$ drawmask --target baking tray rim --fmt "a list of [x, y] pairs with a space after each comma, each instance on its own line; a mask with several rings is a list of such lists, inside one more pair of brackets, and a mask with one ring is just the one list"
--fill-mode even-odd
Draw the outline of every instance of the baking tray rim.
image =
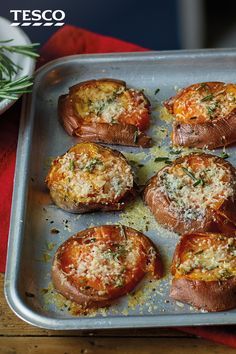
[[28, 173], [28, 169], [30, 154], [30, 148], [33, 130], [33, 119], [31, 118], [33, 109], [32, 98], [41, 78], [49, 71], [56, 67], [67, 63], [77, 61], [81, 63], [86, 62], [101, 62], [109, 60], [114, 61], [130, 61], [143, 58], [147, 60], [171, 58], [204, 58], [208, 57], [217, 58], [228, 56], [236, 57], [236, 49], [227, 49], [180, 50], [172, 51], [155, 51], [123, 53], [95, 54], [86, 54], [72, 55], [53, 60], [40, 68], [35, 72], [38, 82], [34, 85], [32, 94], [27, 94], [23, 98], [18, 139], [14, 180], [9, 236], [4, 288], [4, 292], [8, 305], [17, 316], [28, 323], [41, 328], [59, 330], [70, 330], [74, 329], [85, 330], [136, 328], [167, 327], [185, 326], [216, 325], [228, 325], [236, 323], [236, 313], [231, 311], [212, 313], [195, 313], [181, 314], [183, 313], [156, 315], [140, 315], [105, 317], [89, 317], [59, 318], [40, 315], [29, 308], [24, 302], [17, 290], [20, 257], [14, 257], [18, 252], [21, 247], [23, 240], [24, 222], [23, 224], [26, 202]]

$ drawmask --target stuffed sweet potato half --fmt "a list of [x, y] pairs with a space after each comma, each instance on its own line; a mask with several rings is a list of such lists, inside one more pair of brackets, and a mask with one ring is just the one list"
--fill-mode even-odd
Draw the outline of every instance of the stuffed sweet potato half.
[[173, 277], [170, 295], [173, 299], [191, 304], [196, 307], [209, 311], [221, 311], [230, 309], [236, 307], [236, 238], [234, 233], [233, 236], [221, 234], [207, 233], [195, 233], [184, 235], [177, 246], [174, 256], [171, 269]]
[[93, 307], [100, 307], [108, 305], [118, 298], [133, 290], [136, 286], [147, 273], [158, 279], [162, 276], [163, 271], [161, 259], [155, 247], [149, 239], [141, 233], [128, 227], [122, 226], [105, 225], [88, 229], [80, 232], [70, 238], [60, 246], [55, 255], [52, 268], [52, 280], [56, 290], [69, 299], [81, 305], [86, 308]]
[[64, 155], [60, 156], [53, 161], [50, 169], [46, 178], [46, 184], [50, 191], [51, 198], [58, 207], [67, 211], [77, 213], [83, 213], [98, 210], [108, 211], [113, 210], [121, 210], [135, 195], [133, 174], [130, 166], [124, 156], [118, 151], [92, 143], [79, 143], [70, 149]]
[[152, 139], [142, 132], [149, 127], [150, 119], [150, 104], [148, 100], [142, 92], [137, 90], [127, 88], [124, 81], [109, 79], [100, 79], [82, 82], [70, 88], [68, 94], [59, 97], [58, 106], [58, 112], [59, 118], [63, 126], [67, 133], [78, 137], [80, 141], [87, 141], [134, 146], [150, 147]]
[[235, 169], [230, 163], [219, 157], [213, 155], [200, 153], [195, 153], [176, 159], [172, 164], [165, 167], [156, 174], [147, 184], [144, 191], [144, 201], [149, 207], [158, 222], [165, 227], [171, 230], [181, 234], [194, 231], [230, 231], [235, 229], [236, 221], [236, 176]]
[[168, 111], [174, 117], [172, 139], [174, 145], [190, 147], [197, 147], [201, 148], [206, 146], [210, 149], [228, 145], [236, 141], [236, 84], [228, 84], [221, 82], [206, 82], [194, 84], [182, 90], [175, 96], [166, 101], [164, 104]]

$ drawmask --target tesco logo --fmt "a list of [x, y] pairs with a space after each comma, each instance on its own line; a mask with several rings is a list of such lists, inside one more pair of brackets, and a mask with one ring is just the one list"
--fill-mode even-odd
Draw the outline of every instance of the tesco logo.
[[48, 9], [43, 11], [41, 10], [10, 10], [10, 13], [13, 14], [13, 21], [10, 26], [60, 26], [64, 25], [65, 13], [63, 10], [50, 10]]

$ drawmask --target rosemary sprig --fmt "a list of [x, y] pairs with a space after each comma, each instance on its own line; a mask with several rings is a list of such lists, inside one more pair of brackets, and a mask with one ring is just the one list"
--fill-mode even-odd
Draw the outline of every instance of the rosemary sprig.
[[[32, 79], [28, 76], [26, 76], [13, 80], [14, 75], [15, 75], [23, 68], [16, 63], [5, 53], [15, 53], [24, 55], [33, 58], [35, 58], [39, 56], [36, 50], [38, 43], [27, 45], [9, 45], [9, 43], [13, 41], [11, 38], [10, 40], [0, 41], [0, 100], [5, 99], [13, 100], [18, 98], [19, 94], [27, 93], [31, 91], [29, 88], [33, 84]], [[8, 45], [4, 44], [8, 43]]]
[[0, 80], [0, 99], [8, 99], [13, 100], [18, 98], [18, 95], [30, 92], [29, 87], [32, 86], [33, 82], [32, 78], [28, 77], [29, 76], [25, 76], [23, 77], [12, 81], [8, 80]]
[[7, 46], [3, 44], [5, 43], [9, 43], [13, 41], [13, 39], [9, 39], [11, 40], [4, 41], [0, 41], [0, 51], [6, 51], [12, 53], [16, 53], [21, 54], [34, 58], [38, 57], [39, 55], [36, 51], [36, 50], [39, 45], [39, 43], [34, 43], [27, 45], [15, 45]]

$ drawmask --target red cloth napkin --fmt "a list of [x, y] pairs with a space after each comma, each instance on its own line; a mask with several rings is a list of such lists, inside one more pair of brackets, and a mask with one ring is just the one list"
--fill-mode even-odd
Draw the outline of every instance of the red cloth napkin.
[[[19, 102], [8, 111], [0, 117], [0, 209], [0, 232], [1, 236], [0, 249], [0, 271], [4, 273], [6, 256], [10, 214], [13, 180], [19, 120], [20, 104]], [[121, 52], [144, 51], [147, 50], [133, 44], [129, 43], [113, 38], [100, 35], [75, 27], [67, 25], [56, 32], [41, 49], [41, 57], [39, 63], [41, 65], [51, 60], [68, 55], [77, 54]], [[207, 339], [236, 348], [236, 327], [232, 326], [213, 326], [211, 327], [205, 326], [199, 327], [178, 327], [179, 330], [200, 336]]]

